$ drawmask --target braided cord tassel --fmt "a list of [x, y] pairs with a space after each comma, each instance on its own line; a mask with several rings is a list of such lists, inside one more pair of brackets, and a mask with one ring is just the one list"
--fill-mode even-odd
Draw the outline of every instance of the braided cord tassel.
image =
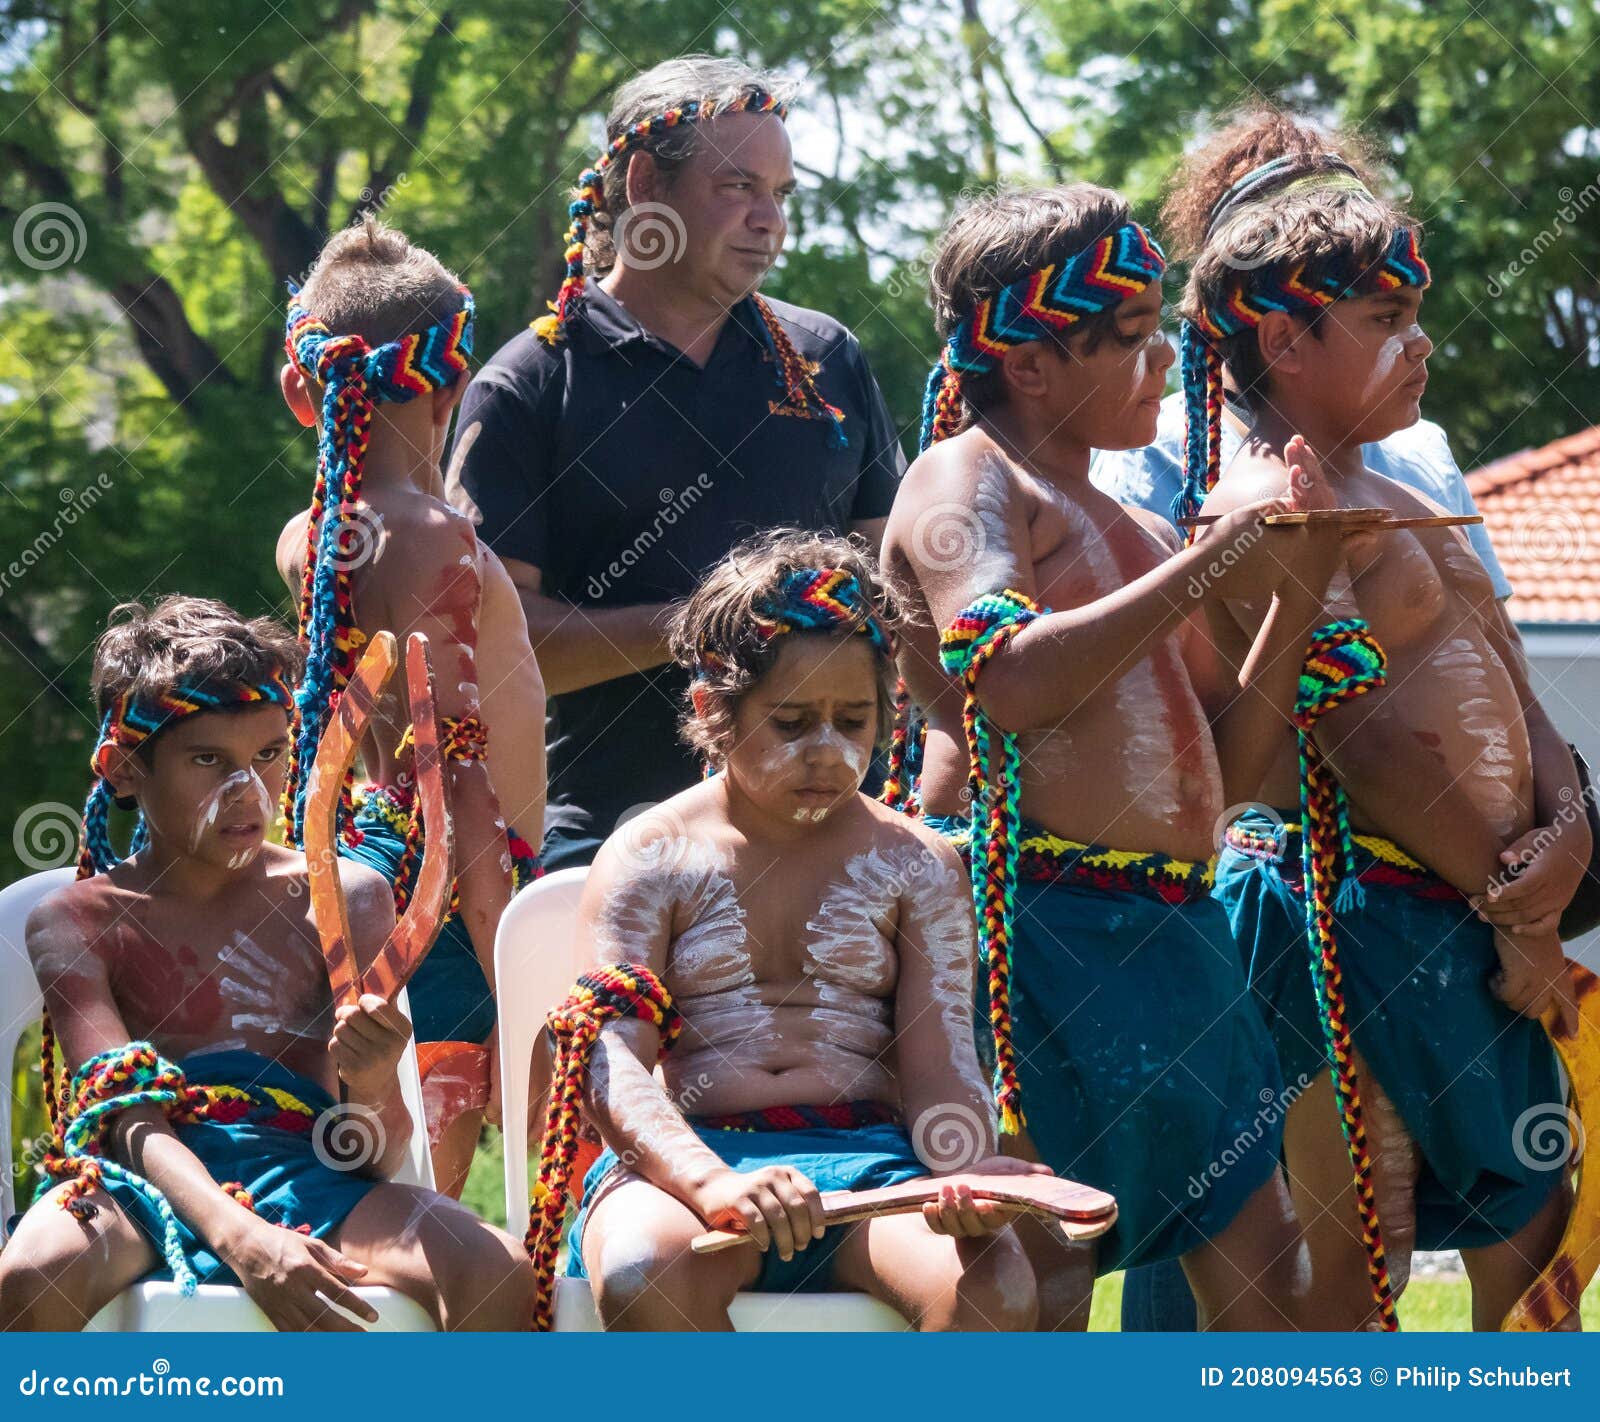
[[925, 388], [919, 439], [919, 452], [959, 432], [962, 416], [962, 399], [959, 373], [951, 367], [948, 347], [930, 371]]
[[911, 718], [911, 697], [903, 677], [898, 679], [894, 700], [894, 718], [886, 773], [879, 797], [881, 802], [893, 809], [902, 809], [909, 797], [908, 788], [902, 783], [906, 768], [907, 750]]
[[[1185, 321], [1180, 332], [1180, 366], [1185, 403], [1184, 463], [1180, 488], [1171, 508], [1174, 521], [1197, 516], [1208, 492], [1214, 488], [1220, 473], [1221, 419], [1223, 400], [1222, 355], [1193, 322]], [[1198, 531], [1192, 528], [1185, 531], [1186, 542], [1192, 542]]]
[[769, 346], [778, 365], [789, 408], [801, 413], [815, 410], [818, 416], [829, 419], [832, 424], [831, 443], [837, 448], [847, 447], [848, 439], [844, 429], [845, 413], [822, 396], [806, 363], [794, 346], [769, 304], [760, 295], [752, 295], [752, 300], [763, 322]]
[[1314, 738], [1315, 723], [1326, 713], [1386, 682], [1386, 656], [1362, 618], [1332, 621], [1314, 632], [1300, 678], [1294, 718], [1299, 734], [1301, 808], [1305, 847], [1303, 855], [1307, 928], [1312, 975], [1351, 1168], [1372, 1293], [1385, 1331], [1398, 1331], [1399, 1322], [1382, 1238], [1358, 1079], [1354, 1068], [1350, 1030], [1336, 943], [1334, 903], [1341, 875], [1349, 871], [1352, 842], [1345, 791], [1327, 766]]
[[536, 1332], [553, 1328], [555, 1272], [565, 1214], [570, 1176], [576, 1155], [584, 1085], [593, 1048], [606, 1022], [630, 1017], [651, 1023], [661, 1032], [658, 1060], [666, 1055], [681, 1032], [682, 1020], [666, 987], [654, 973], [640, 964], [619, 964], [598, 968], [582, 975], [566, 1000], [550, 1013], [548, 1020], [555, 1043], [554, 1073], [524, 1243], [535, 1269], [537, 1281], [533, 1325]]
[[[1023, 627], [1042, 614], [1037, 604], [1025, 594], [1010, 590], [982, 596], [961, 611], [940, 636], [941, 666], [964, 682], [963, 725], [970, 756], [970, 790], [973, 801], [973, 844], [969, 859], [973, 895], [987, 975], [990, 1021], [996, 1053], [994, 1086], [1002, 1133], [1018, 1134], [1025, 1123], [1015, 1057], [1010, 1006], [1011, 948], [1021, 817], [1020, 755], [1016, 736], [991, 725], [975, 691], [981, 670]], [[982, 815], [981, 853], [977, 820]]]

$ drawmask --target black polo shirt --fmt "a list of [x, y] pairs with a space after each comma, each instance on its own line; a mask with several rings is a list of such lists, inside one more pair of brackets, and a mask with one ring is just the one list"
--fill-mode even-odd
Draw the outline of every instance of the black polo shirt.
[[[844, 533], [853, 521], [887, 517], [905, 462], [885, 405], [855, 337], [828, 316], [772, 300], [770, 304], [826, 399], [844, 412], [842, 448], [831, 420], [790, 413], [755, 305], [748, 299], [733, 308], [703, 369], [645, 329], [611, 296], [591, 281], [560, 345], [552, 348], [526, 329], [501, 348], [471, 381], [459, 417], [449, 487], [451, 501], [477, 519], [490, 548], [541, 569], [544, 594], [589, 608], [679, 600], [740, 538], [783, 524]], [[623, 811], [673, 795], [695, 781], [700, 770], [676, 736], [686, 677], [668, 665], [551, 697], [548, 727], [551, 823], [567, 841], [605, 838]], [[555, 842], [547, 846], [552, 862], [587, 862], [591, 845], [569, 855]]]

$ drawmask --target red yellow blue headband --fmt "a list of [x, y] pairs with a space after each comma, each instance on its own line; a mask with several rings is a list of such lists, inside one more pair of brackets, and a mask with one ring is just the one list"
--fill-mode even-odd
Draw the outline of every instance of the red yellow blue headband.
[[925, 396], [920, 449], [954, 432], [959, 422], [959, 384], [962, 374], [983, 374], [995, 368], [1007, 349], [1052, 334], [1063, 334], [1084, 317], [1107, 311], [1160, 280], [1167, 264], [1160, 245], [1144, 226], [1130, 220], [1067, 259], [1026, 275], [981, 302], [950, 332], [941, 359], [931, 372]]

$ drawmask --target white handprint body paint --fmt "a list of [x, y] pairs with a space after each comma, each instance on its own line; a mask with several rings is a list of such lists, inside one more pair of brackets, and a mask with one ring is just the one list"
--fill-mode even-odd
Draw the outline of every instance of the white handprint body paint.
[[320, 952], [296, 940], [297, 955], [287, 961], [275, 960], [244, 933], [236, 930], [218, 955], [221, 999], [234, 1010], [229, 1022], [235, 1032], [245, 1029], [302, 1039], [327, 1041], [333, 1032], [333, 1005]]

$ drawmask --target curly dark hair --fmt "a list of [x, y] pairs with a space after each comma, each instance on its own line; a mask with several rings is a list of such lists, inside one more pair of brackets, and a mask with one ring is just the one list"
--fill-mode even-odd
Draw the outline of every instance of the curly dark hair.
[[[1129, 204], [1115, 192], [1085, 183], [1046, 188], [1005, 190], [971, 202], [956, 213], [940, 237], [930, 277], [930, 298], [937, 330], [942, 340], [983, 301], [1025, 276], [1051, 264], [1066, 261], [1129, 220]], [[1004, 374], [997, 370], [981, 374], [965, 373], [960, 384], [968, 425], [973, 413], [996, 408], [1004, 399]], [[1071, 337], [1051, 335], [1059, 344], [1077, 340], [1085, 352], [1092, 353], [1115, 322], [1115, 311], [1111, 310], [1088, 314], [1073, 325]]]
[[[1300, 267], [1313, 283], [1332, 263], [1347, 264], [1362, 272], [1376, 267], [1399, 229], [1417, 225], [1400, 206], [1377, 193], [1376, 167], [1367, 144], [1355, 133], [1324, 130], [1286, 109], [1259, 104], [1233, 112], [1219, 133], [1187, 157], [1172, 180], [1162, 213], [1162, 234], [1175, 258], [1190, 263], [1181, 312], [1189, 321], [1219, 304], [1244, 273], [1259, 272], [1261, 281], [1280, 281]], [[1257, 199], [1241, 204], [1235, 216], [1215, 209], [1233, 185], [1250, 172], [1279, 157], [1289, 157], [1282, 183], [1319, 172], [1350, 172], [1364, 187], [1315, 187], [1272, 197], [1274, 183]], [[1265, 376], [1255, 329], [1229, 336], [1218, 346], [1241, 394], [1248, 397]], [[1315, 333], [1320, 318], [1314, 316], [1308, 324]]]
[[[778, 599], [784, 579], [793, 572], [825, 568], [845, 570], [854, 577], [868, 606], [856, 620], [829, 631], [801, 630], [789, 635], [853, 636], [870, 612], [892, 647], [905, 622], [900, 600], [863, 544], [854, 539], [792, 529], [775, 529], [743, 541], [706, 575], [694, 593], [676, 609], [668, 632], [673, 660], [695, 674], [692, 687], [709, 693], [704, 711], [697, 711], [689, 698], [679, 726], [682, 739], [715, 766], [724, 761], [739, 700], [773, 667], [784, 639], [763, 639], [757, 629], [764, 616], [762, 609]], [[891, 649], [877, 653], [878, 744], [886, 745], [892, 727], [896, 669]]]
[[[118, 604], [108, 616], [108, 626], [96, 643], [90, 684], [100, 719], [125, 692], [139, 699], [171, 693], [181, 685], [243, 686], [259, 684], [279, 672], [291, 685], [298, 679], [304, 658], [293, 633], [271, 616], [246, 619], [219, 600], [176, 594], [161, 598], [152, 609], [135, 600]], [[149, 741], [139, 747], [142, 754], [154, 749]]]

